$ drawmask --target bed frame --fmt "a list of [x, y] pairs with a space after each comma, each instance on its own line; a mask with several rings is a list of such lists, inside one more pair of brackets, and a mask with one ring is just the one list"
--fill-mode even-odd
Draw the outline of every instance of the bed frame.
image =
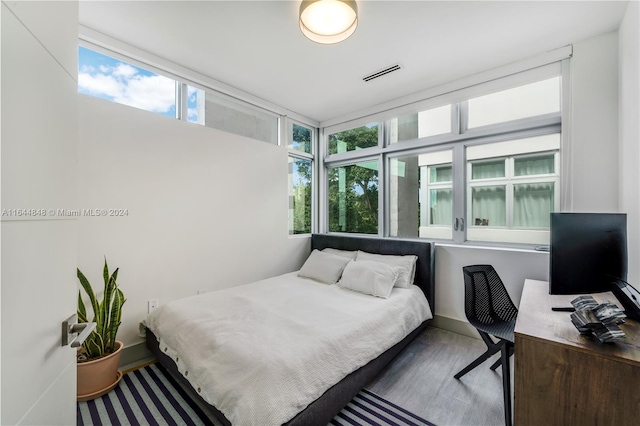
[[[363, 388], [372, 380], [419, 334], [430, 321], [428, 319], [401, 341], [370, 362], [347, 376], [328, 390], [320, 397], [285, 424], [291, 426], [327, 425], [336, 414]], [[372, 253], [392, 255], [412, 254], [417, 256], [415, 284], [421, 288], [429, 302], [432, 312], [434, 312], [434, 287], [433, 272], [434, 258], [433, 247], [431, 243], [423, 241], [367, 237], [357, 237], [328, 234], [312, 234], [311, 249], [321, 250], [328, 247], [345, 250], [360, 250]], [[203, 410], [210, 418], [213, 424], [231, 425], [224, 415], [213, 406], [204, 401], [179, 372], [173, 360], [161, 351], [156, 337], [150, 330], [146, 330], [146, 345], [185, 391]]]

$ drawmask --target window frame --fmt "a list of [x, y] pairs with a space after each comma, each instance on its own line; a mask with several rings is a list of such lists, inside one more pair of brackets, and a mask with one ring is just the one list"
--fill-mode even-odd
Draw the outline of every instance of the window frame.
[[[370, 155], [359, 157], [356, 161], [346, 158], [335, 160], [325, 164], [323, 168], [323, 181], [325, 182], [323, 194], [324, 203], [321, 203], [325, 206], [322, 227], [324, 233], [330, 233], [365, 236], [374, 236], [383, 237], [385, 225], [382, 221], [385, 216], [382, 210], [386, 205], [383, 192], [379, 190], [382, 187], [387, 175], [386, 171], [383, 167], [383, 158], [381, 153], [370, 153]], [[378, 186], [377, 233], [373, 234], [361, 233], [350, 233], [338, 231], [330, 231], [329, 216], [329, 169], [341, 167], [355, 166], [361, 163], [372, 162], [376, 161], [378, 165]], [[372, 149], [376, 149], [373, 147], [366, 150]]]
[[[183, 113], [183, 105], [186, 109], [187, 96], [182, 94], [182, 82], [173, 76], [158, 70], [157, 68], [139, 61], [106, 49], [91, 45], [87, 43], [79, 43], [77, 52], [80, 57], [79, 49], [81, 48], [121, 63], [138, 69], [141, 71], [151, 73], [158, 77], [166, 79], [173, 83], [173, 114], [167, 114], [149, 109], [109, 99], [89, 93], [84, 93], [79, 91], [80, 86], [78, 81], [78, 94], [94, 97], [109, 102], [115, 103], [159, 115], [180, 120]], [[78, 61], [78, 76], [79, 78], [81, 64]]]
[[[560, 176], [558, 170], [560, 155], [559, 151], [544, 151], [497, 157], [503, 159], [505, 164], [505, 173], [503, 177], [494, 177], [474, 180], [471, 175], [472, 163], [476, 161], [480, 162], [492, 160], [491, 158], [467, 161], [466, 166], [467, 185], [466, 200], [466, 217], [468, 221], [466, 239], [471, 242], [485, 242], [486, 240], [469, 239], [469, 227], [478, 234], [487, 230], [506, 235], [505, 233], [519, 233], [532, 240], [539, 236], [540, 231], [548, 232], [550, 228], [530, 227], [516, 227], [514, 214], [516, 206], [515, 199], [515, 186], [523, 184], [541, 184], [552, 183], [554, 190], [553, 198], [554, 212], [560, 207], [560, 195], [558, 190], [560, 186]], [[473, 207], [473, 197], [472, 188], [503, 185], [505, 189], [505, 225], [487, 226], [478, 226], [471, 222]], [[515, 159], [535, 156], [542, 154], [553, 154], [554, 173], [518, 176], [515, 175]], [[542, 240], [538, 242], [528, 244], [542, 244]]]
[[[287, 151], [287, 164], [289, 164], [289, 158], [311, 161], [311, 223], [310, 232], [297, 234], [291, 232], [292, 230], [288, 229], [288, 238], [303, 237], [307, 237], [317, 231], [318, 227], [318, 195], [319, 191], [318, 186], [318, 163], [316, 159], [318, 150], [318, 144], [319, 136], [317, 128], [293, 119], [286, 117], [281, 125], [286, 135], [281, 138], [282, 142], [281, 144]], [[288, 147], [293, 141], [293, 125], [301, 126], [307, 129], [311, 130], [311, 152], [309, 153]], [[289, 188], [287, 188], [287, 209], [288, 215], [291, 214], [289, 202]], [[289, 224], [289, 216], [287, 219]], [[290, 127], [292, 131], [289, 132]]]
[[[495, 142], [556, 133], [560, 134], [560, 155], [555, 157], [557, 181], [553, 198], [558, 201], [558, 212], [571, 207], [571, 198], [569, 193], [570, 181], [568, 177], [569, 163], [569, 139], [570, 115], [565, 112], [570, 108], [569, 58], [562, 59], [486, 82], [381, 112], [321, 128], [321, 135], [331, 134], [343, 129], [354, 128], [376, 120], [381, 121], [385, 127], [383, 141], [377, 148], [367, 148], [367, 156], [378, 155], [381, 159], [379, 200], [383, 203], [380, 207], [379, 237], [391, 237], [390, 174], [391, 160], [418, 153], [452, 149], [453, 162], [452, 166], [453, 214], [452, 218], [453, 238], [444, 240], [433, 238], [428, 239], [455, 244], [506, 247], [531, 248], [540, 244], [521, 242], [472, 241], [467, 239], [467, 187], [467, 168], [465, 154], [467, 147]], [[560, 76], [560, 111], [469, 129], [466, 129], [467, 99], [547, 79]], [[452, 104], [452, 133], [431, 136], [390, 144], [388, 120], [401, 116], [447, 105]], [[327, 137], [321, 137], [320, 142], [325, 153], [318, 166], [321, 184], [326, 185], [327, 177], [327, 168], [343, 162], [359, 162], [363, 157], [363, 150], [327, 155]], [[320, 214], [324, 215], [320, 224], [320, 232], [329, 232], [326, 214], [328, 208], [327, 191], [320, 193]], [[458, 217], [458, 229], [454, 228]]]

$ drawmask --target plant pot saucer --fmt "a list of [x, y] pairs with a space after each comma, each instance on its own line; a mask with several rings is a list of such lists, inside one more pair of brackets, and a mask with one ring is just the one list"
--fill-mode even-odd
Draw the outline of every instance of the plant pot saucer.
[[88, 394], [81, 395], [77, 395], [77, 401], [80, 402], [88, 401], [99, 397], [107, 393], [116, 387], [122, 379], [123, 375], [122, 371], [117, 371], [116, 381], [105, 388], [95, 392]]

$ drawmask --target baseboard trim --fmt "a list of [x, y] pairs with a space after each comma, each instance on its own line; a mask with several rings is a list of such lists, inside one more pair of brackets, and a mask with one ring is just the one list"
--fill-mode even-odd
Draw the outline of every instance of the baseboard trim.
[[141, 342], [122, 348], [119, 366], [120, 371], [129, 371], [140, 367], [156, 360], [155, 356], [147, 349], [145, 342]]
[[453, 332], [473, 338], [480, 339], [480, 337], [476, 329], [471, 324], [466, 321], [444, 316], [439, 315], [435, 315], [431, 325], [438, 328]]

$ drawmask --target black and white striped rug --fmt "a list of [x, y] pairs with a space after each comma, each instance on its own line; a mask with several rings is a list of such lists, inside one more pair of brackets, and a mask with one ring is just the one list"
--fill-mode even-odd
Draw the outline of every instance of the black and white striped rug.
[[[199, 407], [172, 378], [160, 364], [153, 364], [124, 375], [119, 385], [106, 395], [91, 401], [77, 403], [77, 426], [103, 425], [214, 425]], [[331, 421], [331, 425], [361, 425], [434, 426], [433, 424], [415, 415], [367, 390], [363, 390]]]

